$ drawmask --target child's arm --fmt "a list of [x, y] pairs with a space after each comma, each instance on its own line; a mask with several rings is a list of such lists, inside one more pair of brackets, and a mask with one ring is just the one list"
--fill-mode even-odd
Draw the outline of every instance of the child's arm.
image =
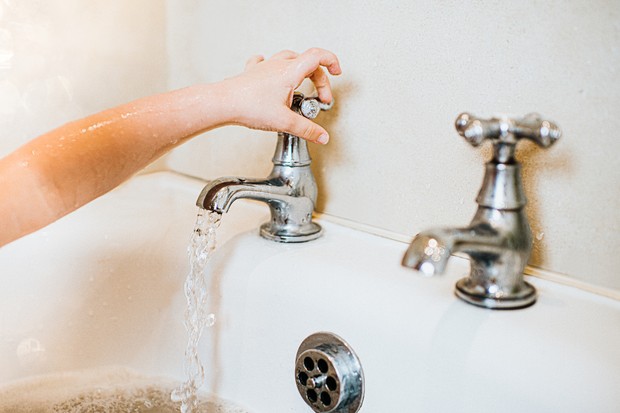
[[236, 124], [256, 129], [288, 132], [311, 141], [327, 143], [327, 133], [323, 128], [289, 109], [294, 91], [305, 78], [310, 78], [315, 84], [321, 100], [329, 103], [333, 97], [323, 66], [334, 76], [341, 72], [337, 57], [330, 52], [320, 49], [311, 49], [301, 55], [288, 51], [281, 52], [266, 61], [258, 55], [248, 61], [245, 71], [239, 75], [214, 84], [200, 85], [142, 99], [72, 122], [43, 135], [24, 145], [0, 161], [0, 246], [43, 227], [112, 189], [167, 152], [195, 135], [223, 125]]

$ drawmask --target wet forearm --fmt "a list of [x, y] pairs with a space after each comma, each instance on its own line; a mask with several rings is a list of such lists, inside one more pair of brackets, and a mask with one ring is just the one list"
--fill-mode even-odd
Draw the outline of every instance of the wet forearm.
[[[171, 149], [194, 135], [221, 125], [226, 122], [217, 85], [201, 85], [143, 99], [66, 124], [28, 143], [0, 161], [0, 174], [4, 177], [11, 177], [13, 181], [1, 180], [0, 186], [5, 198], [0, 206], [0, 214], [5, 209], [1, 226], [0, 245], [20, 236], [22, 232], [31, 232], [68, 213], [112, 189]], [[10, 212], [20, 210], [19, 217], [9, 217]]]

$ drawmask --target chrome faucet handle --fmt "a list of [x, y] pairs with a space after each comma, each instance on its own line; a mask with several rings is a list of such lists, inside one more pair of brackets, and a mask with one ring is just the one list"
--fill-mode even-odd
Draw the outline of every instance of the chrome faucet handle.
[[514, 161], [514, 152], [517, 142], [521, 139], [529, 139], [544, 148], [548, 148], [561, 137], [561, 131], [555, 123], [542, 119], [539, 114], [531, 113], [519, 119], [511, 118], [507, 116], [500, 116], [487, 119], [478, 118], [468, 113], [462, 113], [456, 118], [455, 125], [456, 129], [461, 136], [474, 147], [479, 146], [486, 138], [493, 142], [495, 159], [500, 162], [509, 162]]
[[300, 92], [295, 92], [293, 98], [291, 109], [295, 111], [308, 119], [312, 119], [316, 118], [321, 110], [325, 111], [330, 110], [333, 106], [334, 102], [333, 98], [329, 104], [323, 103], [317, 98], [311, 97], [307, 98]]
[[[308, 150], [306, 141], [294, 135], [282, 132], [279, 132], [276, 147], [272, 161], [275, 165], [294, 166], [303, 166], [310, 165], [311, 159]], [[329, 110], [333, 105], [333, 100], [329, 105], [325, 105], [316, 98], [312, 97], [305, 97], [303, 93], [299, 92], [295, 92], [292, 99], [291, 110], [309, 119], [315, 119], [321, 110]]]
[[331, 109], [333, 107], [335, 100], [333, 97], [332, 100], [330, 103], [326, 103], [322, 102], [317, 99], [317, 101], [321, 110], [323, 111], [327, 111]]

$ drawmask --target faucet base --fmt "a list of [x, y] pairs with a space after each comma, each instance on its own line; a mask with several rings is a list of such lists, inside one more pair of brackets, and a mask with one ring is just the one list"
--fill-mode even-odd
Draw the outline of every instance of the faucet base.
[[517, 290], [509, 293], [503, 292], [498, 292], [492, 293], [487, 290], [481, 293], [482, 288], [478, 285], [472, 285], [471, 278], [467, 277], [460, 280], [456, 283], [455, 294], [461, 299], [470, 304], [490, 309], [519, 309], [528, 307], [535, 303], [537, 296], [536, 288], [524, 281], [521, 287]]
[[301, 227], [296, 227], [292, 229], [289, 227], [280, 227], [274, 226], [270, 221], [260, 226], [260, 236], [269, 240], [284, 243], [298, 243], [310, 241], [319, 238], [322, 234], [323, 231], [321, 226], [313, 222], [306, 224]]

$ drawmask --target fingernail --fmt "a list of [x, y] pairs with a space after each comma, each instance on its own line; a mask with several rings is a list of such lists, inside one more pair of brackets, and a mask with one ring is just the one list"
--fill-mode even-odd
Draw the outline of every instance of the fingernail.
[[321, 134], [317, 140], [318, 143], [322, 144], [326, 144], [329, 140], [329, 136], [326, 134]]

